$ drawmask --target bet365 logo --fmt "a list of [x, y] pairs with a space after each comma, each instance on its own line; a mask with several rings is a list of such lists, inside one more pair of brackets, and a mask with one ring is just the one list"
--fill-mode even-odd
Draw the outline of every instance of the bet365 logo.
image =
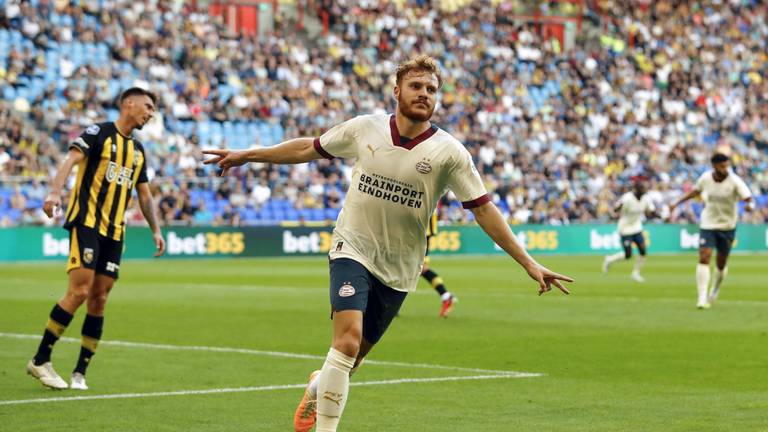
[[169, 231], [167, 235], [167, 248], [169, 255], [212, 255], [217, 254], [234, 255], [238, 255], [244, 252], [245, 248], [244, 235], [242, 232], [227, 232], [217, 233], [213, 232], [199, 233], [193, 236], [182, 236], [173, 231]]
[[45, 257], [66, 256], [69, 254], [70, 246], [69, 238], [58, 238], [47, 232], [43, 234], [43, 254]]
[[305, 235], [294, 235], [291, 231], [285, 230], [283, 233], [283, 252], [288, 254], [303, 253], [325, 253], [329, 251], [331, 246], [331, 233], [323, 231], [309, 233]]

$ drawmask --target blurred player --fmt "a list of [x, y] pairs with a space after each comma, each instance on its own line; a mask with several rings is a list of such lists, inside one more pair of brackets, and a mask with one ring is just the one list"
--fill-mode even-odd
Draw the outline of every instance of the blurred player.
[[330, 294], [332, 307], [333, 333], [332, 344], [322, 369], [312, 373], [303, 398], [294, 414], [295, 431], [309, 431], [317, 421], [317, 432], [335, 431], [347, 400], [350, 375], [381, 337], [398, 311], [408, 292], [416, 288], [426, 248], [426, 229], [440, 197], [447, 189], [452, 190], [492, 239], [517, 261], [538, 284], [540, 295], [550, 290], [553, 285], [568, 294], [560, 280], [573, 280], [549, 270], [537, 263], [520, 245], [501, 214], [489, 198], [469, 153], [458, 140], [430, 123], [442, 81], [437, 62], [428, 56], [418, 56], [398, 66], [394, 91], [397, 107], [395, 114], [369, 115], [356, 117], [332, 128], [318, 138], [301, 138], [290, 140], [273, 147], [239, 151], [223, 150], [206, 150], [202, 152], [215, 156], [204, 163], [216, 163], [225, 175], [230, 168], [250, 162], [302, 163], [321, 158], [343, 157], [356, 160], [350, 188], [334, 230], [330, 254]]
[[435, 211], [430, 218], [429, 225], [427, 231], [427, 245], [426, 252], [422, 266], [421, 275], [437, 292], [441, 298], [441, 308], [438, 316], [446, 319], [452, 310], [454, 305], [457, 301], [457, 298], [447, 291], [444, 285], [443, 279], [429, 267], [430, 259], [429, 254], [429, 250], [430, 239], [437, 234], [438, 229], [437, 218], [437, 211]]
[[643, 232], [643, 217], [656, 217], [655, 207], [646, 191], [646, 186], [643, 178], [639, 177], [633, 181], [633, 190], [622, 195], [614, 208], [614, 212], [619, 212], [618, 229], [624, 251], [606, 256], [603, 263], [603, 272], [607, 272], [611, 264], [622, 259], [629, 260], [632, 256], [632, 244], [636, 245], [639, 255], [635, 261], [634, 268], [630, 277], [637, 282], [645, 282], [640, 272], [644, 264], [646, 253], [646, 247]]
[[44, 203], [44, 211], [51, 218], [60, 211], [62, 189], [74, 166], [78, 165], [77, 177], [65, 216], [65, 228], [70, 231], [70, 254], [67, 262], [68, 286], [66, 293], [53, 308], [37, 352], [27, 366], [27, 372], [46, 386], [55, 389], [64, 389], [69, 386], [54, 370], [50, 359], [53, 346], [62, 335], [79, 307], [86, 302], [87, 314], [83, 323], [81, 351], [71, 379], [71, 388], [86, 390], [85, 374], [102, 334], [105, 306], [109, 292], [118, 276], [125, 232], [124, 214], [135, 186], [138, 193], [140, 208], [153, 233], [158, 256], [164, 252], [165, 245], [156, 218], [146, 172], [146, 160], [142, 144], [131, 137], [133, 130], [142, 128], [155, 112], [156, 96], [140, 88], [132, 88], [125, 91], [119, 98], [120, 115], [117, 121], [92, 125], [70, 144], [67, 156], [51, 183], [51, 190]]
[[[691, 198], [700, 197], [704, 202], [704, 208], [701, 214], [700, 233], [699, 262], [696, 269], [696, 279], [698, 294], [697, 308], [708, 309], [713, 301], [717, 299], [720, 287], [727, 274], [727, 261], [735, 236], [735, 230], [738, 216], [737, 207], [740, 201], [746, 201], [745, 210], [750, 211], [754, 208], [754, 202], [749, 188], [741, 178], [729, 169], [730, 162], [727, 154], [715, 153], [711, 159], [712, 169], [701, 175], [692, 190], [684, 195], [670, 206], [670, 213], [678, 206]], [[710, 274], [710, 262], [713, 247], [717, 250], [716, 269], [715, 277], [709, 292]]]

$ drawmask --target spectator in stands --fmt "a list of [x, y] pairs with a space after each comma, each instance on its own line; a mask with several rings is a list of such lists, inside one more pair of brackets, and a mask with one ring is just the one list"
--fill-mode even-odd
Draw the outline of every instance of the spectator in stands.
[[254, 186], [251, 192], [251, 198], [254, 206], [259, 207], [263, 206], [270, 198], [272, 194], [272, 190], [269, 186], [267, 179], [263, 178], [259, 178], [259, 183]]
[[206, 207], [205, 201], [201, 199], [198, 201], [197, 205], [194, 209], [194, 213], [192, 215], [192, 223], [196, 225], [210, 225], [214, 220], [214, 214], [209, 210]]
[[27, 200], [21, 190], [21, 186], [15, 186], [13, 195], [10, 198], [10, 209], [25, 210], [27, 206]]

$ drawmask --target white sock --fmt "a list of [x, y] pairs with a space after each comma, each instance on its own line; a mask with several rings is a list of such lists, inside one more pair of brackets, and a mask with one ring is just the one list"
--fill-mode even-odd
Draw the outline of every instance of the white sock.
[[625, 253], [623, 252], [618, 252], [614, 254], [612, 254], [607, 256], [606, 259], [609, 265], [617, 261], [619, 261], [625, 259]]
[[308, 388], [309, 393], [312, 399], [316, 399], [317, 397], [317, 391], [320, 374], [317, 374], [310, 383], [309, 387]]
[[696, 278], [698, 294], [698, 303], [702, 304], [707, 302], [707, 291], [709, 286], [710, 274], [710, 269], [709, 265], [698, 263], [696, 270]]
[[[308, 390], [310, 395], [313, 399], [317, 399], [317, 391], [320, 374], [317, 374], [310, 383]], [[363, 360], [361, 360], [358, 364], [351, 369], [349, 374], [351, 378], [356, 372], [362, 364]]]
[[355, 359], [331, 347], [319, 376], [317, 388], [317, 421], [316, 432], [335, 432], [337, 427], [347, 399], [349, 387], [349, 374], [354, 365]]
[[640, 274], [640, 272], [644, 264], [645, 258], [644, 256], [640, 255], [638, 255], [635, 262], [633, 272], [637, 274]]
[[451, 298], [452, 296], [453, 295], [449, 292], [447, 291], [441, 295], [441, 300], [444, 301], [445, 301]]
[[349, 374], [350, 378], [355, 374], [362, 364], [364, 360], [365, 359], [361, 359], [359, 363], [351, 369]]
[[726, 267], [722, 270], [721, 270], [717, 267], [715, 271], [715, 276], [712, 288], [712, 292], [717, 292], [719, 289], [721, 284], [728, 273], [728, 268]]

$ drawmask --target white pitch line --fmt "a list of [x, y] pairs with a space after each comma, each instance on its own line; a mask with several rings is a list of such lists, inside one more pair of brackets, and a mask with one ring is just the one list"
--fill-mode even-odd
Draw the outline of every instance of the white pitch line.
[[[234, 393], [266, 391], [305, 388], [307, 383], [300, 384], [278, 385], [197, 390], [174, 391], [143, 393], [133, 393], [111, 394], [85, 396], [59, 397], [0, 401], [0, 406], [60, 402], [91, 400], [141, 398], [175, 396], [200, 395]], [[350, 386], [360, 387], [382, 385], [394, 385], [410, 383], [426, 383], [456, 381], [522, 378], [538, 376], [537, 374], [501, 375], [493, 374], [491, 375], [482, 375], [447, 377], [415, 378], [409, 378], [373, 381], [351, 382]]]
[[[112, 340], [101, 340], [100, 345], [124, 347], [184, 351], [196, 351], [245, 354], [287, 358], [318, 360], [325, 360], [325, 356], [307, 354], [239, 348], [206, 346], [193, 346], [147, 343]], [[476, 368], [471, 368], [434, 364], [412, 363], [366, 359], [364, 363], [368, 365], [373, 365], [430, 369], [446, 370], [486, 374], [507, 375], [515, 377], [544, 376], [540, 373], [536, 373], [504, 370], [492, 370]], [[41, 337], [38, 335], [0, 332], [0, 337], [37, 340]], [[80, 339], [66, 337], [62, 337], [60, 341], [72, 343], [81, 343]]]

